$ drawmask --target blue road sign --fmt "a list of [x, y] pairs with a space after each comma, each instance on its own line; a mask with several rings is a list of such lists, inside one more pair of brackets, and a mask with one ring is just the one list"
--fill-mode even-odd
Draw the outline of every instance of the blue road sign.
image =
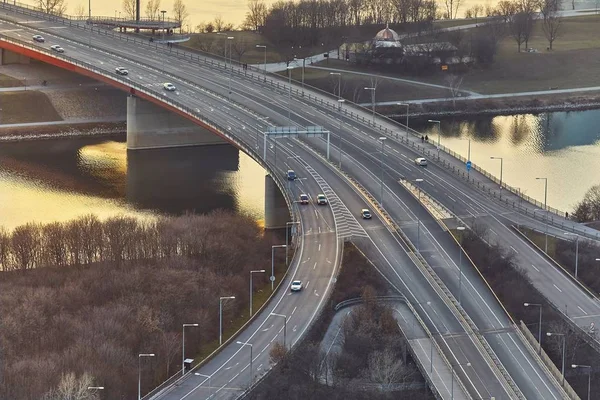
[[466, 162], [466, 167], [467, 171], [470, 171], [472, 164], [470, 160]]

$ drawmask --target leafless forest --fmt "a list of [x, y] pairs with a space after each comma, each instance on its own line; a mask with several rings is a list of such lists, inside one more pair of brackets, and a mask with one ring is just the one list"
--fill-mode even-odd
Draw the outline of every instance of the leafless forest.
[[[218, 337], [218, 296], [236, 296], [236, 300], [224, 303], [224, 325], [247, 312], [249, 270], [269, 265], [271, 240], [251, 218], [218, 211], [207, 215], [166, 218], [153, 222], [143, 222], [124, 217], [116, 217], [102, 221], [91, 215], [70, 222], [45, 225], [29, 224], [0, 234], [0, 344], [0, 398], [24, 400], [95, 399], [87, 390], [77, 396], [78, 388], [91, 384], [107, 387], [102, 392], [102, 399], [134, 398], [137, 394], [138, 353], [155, 353], [156, 357], [143, 359], [143, 393], [178, 370], [181, 356], [181, 331], [183, 323], [199, 323], [200, 327], [186, 331], [186, 356], [192, 358]], [[257, 287], [267, 283], [262, 276], [254, 278]], [[67, 390], [72, 397], [61, 396]]]

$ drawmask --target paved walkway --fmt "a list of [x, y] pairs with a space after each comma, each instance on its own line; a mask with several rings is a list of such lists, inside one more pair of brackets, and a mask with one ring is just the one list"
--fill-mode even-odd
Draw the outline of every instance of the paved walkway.
[[65, 120], [53, 121], [38, 122], [24, 123], [4, 124], [0, 124], [0, 130], [9, 128], [32, 127], [48, 126], [67, 125], [73, 124], [92, 123], [121, 122], [126, 122], [126, 115], [123, 116], [102, 117], [94, 118], [73, 118]]

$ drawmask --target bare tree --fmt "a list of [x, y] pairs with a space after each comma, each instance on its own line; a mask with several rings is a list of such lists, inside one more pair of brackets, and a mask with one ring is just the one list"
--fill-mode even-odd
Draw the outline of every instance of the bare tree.
[[531, 32], [531, 28], [530, 17], [527, 13], [519, 12], [513, 16], [510, 25], [511, 29], [511, 33], [518, 46], [518, 52], [522, 51], [521, 50], [521, 45], [528, 40]]
[[75, 8], [74, 13], [77, 18], [81, 20], [84, 19], [86, 12], [85, 14], [85, 9], [83, 5], [82, 4], [78, 4]]
[[126, 18], [128, 18], [132, 20], [136, 18], [136, 0], [123, 0], [122, 4], [122, 8]]
[[187, 7], [183, 1], [184, 0], [175, 0], [173, 4], [173, 12], [175, 20], [181, 25], [180, 30], [180, 32], [182, 28], [185, 20], [189, 17], [189, 13], [187, 9]]
[[385, 349], [381, 351], [375, 351], [369, 355], [367, 372], [366, 374], [372, 382], [387, 385], [395, 383], [402, 383], [410, 372], [408, 371], [401, 358], [388, 349]]
[[223, 19], [221, 14], [217, 14], [213, 22], [214, 29], [216, 32], [220, 32], [222, 31], [224, 26], [225, 26], [225, 22]]
[[147, 4], [146, 2], [145, 13], [146, 17], [152, 20], [157, 19], [158, 19], [159, 15], [160, 6], [161, 0], [148, 0]]
[[238, 62], [241, 62], [241, 60], [243, 56], [247, 51], [249, 47], [247, 41], [243, 38], [239, 39], [236, 39], [232, 44], [232, 50], [237, 56]]
[[244, 25], [253, 30], [258, 31], [259, 27], [264, 26], [266, 19], [268, 11], [267, 7], [264, 0], [248, 0], [248, 9], [245, 20]]
[[553, 48], [553, 43], [559, 35], [562, 19], [556, 12], [550, 12], [543, 20], [542, 27], [544, 34], [548, 41], [549, 45], [549, 49], [552, 50]]
[[455, 101], [456, 97], [460, 94], [460, 88], [464, 79], [464, 75], [450, 74], [445, 77], [445, 79], [451, 94], [453, 102], [453, 106], [455, 109], [456, 105]]
[[37, 0], [37, 5], [40, 10], [46, 13], [58, 15], [63, 15], [66, 11], [67, 5], [65, 0]]
[[52, 390], [43, 396], [43, 400], [99, 400], [98, 391], [90, 390], [87, 388], [94, 385], [92, 376], [86, 372], [81, 377], [77, 378], [75, 374], [71, 372], [63, 375], [57, 388]]
[[462, 0], [444, 0], [445, 4], [446, 12], [446, 18], [449, 19], [454, 19], [458, 13], [458, 10], [462, 2]]

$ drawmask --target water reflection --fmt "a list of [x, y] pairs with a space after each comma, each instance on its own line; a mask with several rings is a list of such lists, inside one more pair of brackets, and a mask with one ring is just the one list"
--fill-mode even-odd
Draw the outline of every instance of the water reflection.
[[[600, 128], [597, 122], [600, 118], [600, 109], [592, 111], [544, 113], [538, 115], [526, 114], [503, 116], [489, 116], [466, 119], [442, 119], [442, 144], [466, 156], [468, 144], [465, 139], [471, 139], [471, 160], [493, 174], [499, 175], [499, 165], [489, 158], [492, 156], [504, 158], [503, 178], [509, 185], [520, 188], [531, 196], [543, 201], [544, 187], [535, 181], [535, 177], [548, 177], [548, 204], [559, 209], [570, 211], [574, 205], [582, 198], [588, 188], [600, 182]], [[431, 138], [437, 141], [437, 127], [424, 121], [414, 121], [413, 126], [428, 134]]]
[[245, 213], [262, 221], [264, 210], [264, 170], [246, 155], [227, 145], [153, 150], [127, 153], [123, 136], [116, 139], [99, 138], [59, 139], [33, 142], [3, 143], [0, 149], [0, 225], [10, 228], [31, 221], [40, 222], [65, 221], [87, 213], [94, 213], [103, 218], [118, 214], [132, 215], [143, 218], [152, 218], [160, 214], [178, 214], [188, 211], [203, 213], [220, 207]]

